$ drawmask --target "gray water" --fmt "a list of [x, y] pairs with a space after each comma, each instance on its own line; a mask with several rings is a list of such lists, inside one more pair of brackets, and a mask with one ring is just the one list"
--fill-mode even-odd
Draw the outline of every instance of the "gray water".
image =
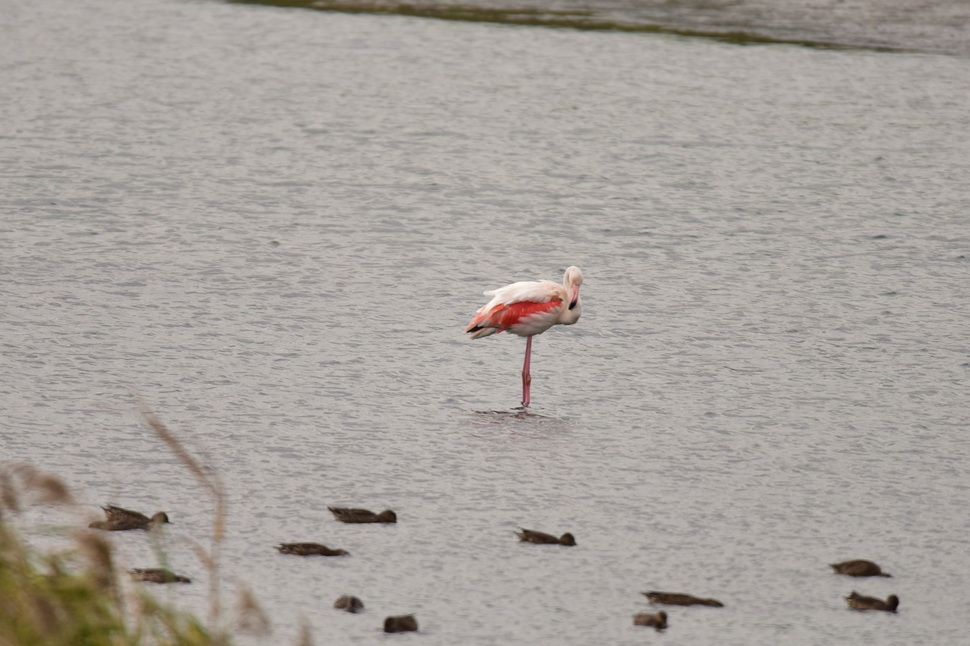
[[[302, 616], [319, 644], [384, 643], [383, 616], [414, 612], [422, 633], [398, 638], [421, 644], [965, 644], [970, 568], [970, 418], [967, 284], [970, 279], [970, 65], [965, 57], [725, 44], [704, 39], [544, 29], [178, 1], [49, 0], [42, 4], [8, 3], [0, 30], [0, 285], [0, 432], [2, 455], [58, 473], [79, 491], [92, 515], [107, 501], [172, 516], [166, 547], [172, 567], [197, 582], [158, 593], [205, 614], [208, 577], [192, 546], [207, 540], [212, 514], [207, 495], [139, 418], [134, 392], [223, 478], [230, 496], [229, 534], [223, 552], [225, 604], [240, 582], [251, 587], [274, 624], [270, 644], [293, 643]], [[585, 270], [583, 319], [535, 339], [531, 414], [517, 415], [523, 340], [503, 335], [471, 342], [461, 331], [489, 290], [515, 280], [559, 277], [570, 263]], [[631, 625], [650, 588], [719, 597], [725, 608], [672, 608], [665, 634]], [[396, 509], [397, 526], [340, 526], [327, 505]], [[281, 541], [316, 541], [351, 551], [350, 558], [306, 560], [275, 553]], [[851, 591], [902, 599], [898, 615], [852, 613], [841, 598]], [[831, 574], [828, 562], [872, 558], [895, 576], [857, 581]], [[43, 544], [64, 515], [41, 507], [19, 519], [26, 535]], [[520, 545], [513, 534], [518, 526], [577, 536], [574, 548]], [[146, 535], [113, 535], [128, 567], [155, 563]], [[344, 592], [361, 596], [368, 609], [356, 617], [329, 609]]]

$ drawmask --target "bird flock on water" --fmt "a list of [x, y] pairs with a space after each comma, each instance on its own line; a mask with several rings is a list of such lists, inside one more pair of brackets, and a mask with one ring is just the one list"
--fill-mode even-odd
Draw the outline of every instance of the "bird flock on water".
[[[582, 312], [580, 292], [584, 276], [578, 267], [571, 266], [565, 270], [562, 285], [546, 280], [517, 282], [498, 289], [483, 292], [492, 299], [479, 309], [464, 331], [476, 339], [504, 332], [527, 338], [522, 372], [522, 408], [529, 408], [531, 401], [531, 357], [533, 337], [556, 325], [572, 325], [578, 321]], [[141, 530], [158, 531], [171, 520], [165, 512], [158, 512], [151, 517], [113, 505], [103, 507], [106, 519], [90, 523], [91, 528], [108, 531]], [[346, 523], [396, 524], [398, 515], [391, 510], [375, 513], [367, 509], [328, 507], [336, 520]], [[719, 600], [683, 593], [648, 591], [642, 593], [652, 605], [725, 607]], [[275, 548], [282, 554], [301, 556], [350, 556], [346, 550], [313, 542], [282, 543]], [[850, 609], [862, 611], [873, 610], [895, 613], [900, 602], [894, 593], [885, 600], [852, 592], [844, 598]], [[835, 573], [855, 577], [891, 577], [873, 562], [862, 558], [829, 565]], [[575, 538], [569, 531], [560, 536], [521, 528], [517, 535], [520, 542], [544, 545], [577, 546]], [[136, 568], [129, 571], [134, 580], [158, 583], [190, 583], [191, 579], [162, 568]], [[662, 631], [668, 628], [668, 614], [663, 610], [655, 612], [640, 612], [633, 615], [633, 624]], [[383, 632], [412, 632], [419, 630], [414, 614], [385, 617]], [[356, 614], [364, 610], [364, 603], [354, 595], [342, 595], [333, 604], [333, 608]]]
[[[89, 524], [89, 528], [107, 531], [117, 531], [140, 530], [158, 532], [162, 530], [163, 525], [171, 522], [166, 512], [158, 512], [150, 518], [140, 512], [113, 505], [102, 506], [106, 519], [93, 521]], [[378, 513], [358, 508], [327, 507], [336, 520], [344, 523], [363, 524], [393, 524], [398, 521], [394, 511], [388, 510]], [[282, 554], [301, 556], [349, 556], [350, 552], [339, 548], [331, 548], [315, 541], [277, 544], [276, 549]], [[173, 583], [191, 583], [191, 579], [164, 568], [134, 568], [128, 571], [133, 580], [160, 584]], [[384, 632], [410, 632], [419, 630], [414, 615], [386, 616], [383, 626]], [[333, 608], [356, 614], [364, 609], [364, 604], [358, 597], [351, 595], [342, 595], [333, 604]]]
[[[159, 512], [150, 518], [138, 512], [111, 505], [103, 508], [108, 521], [93, 521], [88, 527], [108, 531], [143, 530], [160, 532], [163, 525], [170, 522], [166, 513]], [[717, 599], [676, 592], [647, 591], [641, 593], [654, 605], [724, 607], [723, 603]], [[397, 524], [397, 514], [389, 509], [377, 514], [367, 509], [328, 507], [336, 520], [346, 523]], [[346, 550], [313, 542], [282, 543], [275, 548], [282, 554], [306, 557], [313, 556], [350, 556]], [[894, 593], [884, 600], [852, 591], [844, 600], [852, 610], [875, 610], [896, 613], [900, 601]], [[855, 577], [891, 577], [874, 562], [862, 559], [829, 564], [835, 573]], [[541, 545], [555, 545], [573, 547], [577, 545], [574, 534], [567, 532], [559, 536], [534, 530], [522, 528], [516, 533], [520, 542]], [[134, 580], [163, 584], [168, 583], [191, 583], [191, 579], [163, 568], [135, 568], [129, 571]], [[383, 627], [385, 633], [418, 631], [418, 624], [414, 614], [386, 616]], [[665, 611], [636, 613], [633, 617], [633, 625], [651, 627], [658, 631], [667, 630], [669, 617]], [[358, 596], [344, 594], [333, 603], [333, 608], [355, 614], [364, 610], [364, 603]], [[164, 524], [153, 520], [165, 516]]]

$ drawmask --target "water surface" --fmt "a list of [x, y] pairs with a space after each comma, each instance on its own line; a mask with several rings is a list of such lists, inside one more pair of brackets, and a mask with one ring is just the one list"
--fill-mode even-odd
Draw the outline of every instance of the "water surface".
[[[205, 612], [206, 575], [191, 546], [207, 537], [212, 508], [192, 477], [140, 420], [131, 393], [136, 392], [227, 482], [231, 528], [224, 552], [227, 595], [237, 580], [251, 585], [274, 623], [273, 643], [292, 643], [301, 616], [311, 624], [316, 643], [376, 643], [384, 615], [416, 612], [425, 644], [642, 644], [897, 644], [966, 642], [962, 613], [968, 582], [968, 347], [970, 70], [961, 56], [755, 45], [741, 48], [712, 40], [601, 31], [558, 30], [212, 3], [55, 1], [14, 7], [0, 29], [0, 185], [3, 306], [0, 310], [0, 427], [3, 455], [59, 473], [82, 493], [92, 513], [104, 502], [171, 514], [170, 566], [198, 581], [167, 594]], [[515, 280], [559, 277], [570, 263], [585, 270], [583, 319], [536, 338], [532, 416], [517, 415], [522, 339], [499, 336], [472, 342], [460, 332], [489, 290]], [[631, 625], [650, 588], [719, 597], [725, 609], [670, 609], [670, 628], [661, 636]], [[388, 528], [337, 525], [328, 504], [395, 509], [401, 522]], [[894, 578], [859, 582], [831, 575], [827, 563], [860, 556], [878, 561]], [[349, 550], [350, 558], [306, 560], [276, 554], [273, 544], [305, 539]], [[851, 591], [902, 598], [898, 616], [852, 613], [841, 598]], [[577, 536], [575, 548], [518, 545], [518, 526]], [[151, 565], [154, 553], [143, 535], [114, 537], [132, 567]], [[20, 522], [38, 541], [62, 515], [37, 509]], [[328, 607], [344, 592], [361, 596], [368, 611], [351, 617]]]

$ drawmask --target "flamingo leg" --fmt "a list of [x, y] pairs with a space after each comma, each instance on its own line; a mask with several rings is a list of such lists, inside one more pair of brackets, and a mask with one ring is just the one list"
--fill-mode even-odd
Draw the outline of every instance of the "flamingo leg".
[[522, 372], [523, 395], [522, 396], [522, 406], [527, 408], [530, 403], [530, 396], [531, 374], [530, 370], [532, 342], [533, 337], [528, 335], [527, 339], [524, 362]]

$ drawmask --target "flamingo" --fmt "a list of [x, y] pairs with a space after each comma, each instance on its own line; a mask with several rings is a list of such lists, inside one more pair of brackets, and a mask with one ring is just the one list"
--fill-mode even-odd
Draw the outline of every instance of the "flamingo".
[[562, 285], [546, 280], [517, 282], [495, 290], [485, 291], [484, 295], [493, 297], [486, 305], [479, 309], [464, 331], [476, 339], [505, 331], [527, 339], [522, 374], [522, 407], [527, 408], [530, 404], [531, 374], [530, 370], [531, 352], [533, 336], [540, 334], [556, 324], [571, 325], [577, 322], [581, 315], [580, 287], [583, 282], [583, 275], [579, 267], [571, 266], [565, 270]]

